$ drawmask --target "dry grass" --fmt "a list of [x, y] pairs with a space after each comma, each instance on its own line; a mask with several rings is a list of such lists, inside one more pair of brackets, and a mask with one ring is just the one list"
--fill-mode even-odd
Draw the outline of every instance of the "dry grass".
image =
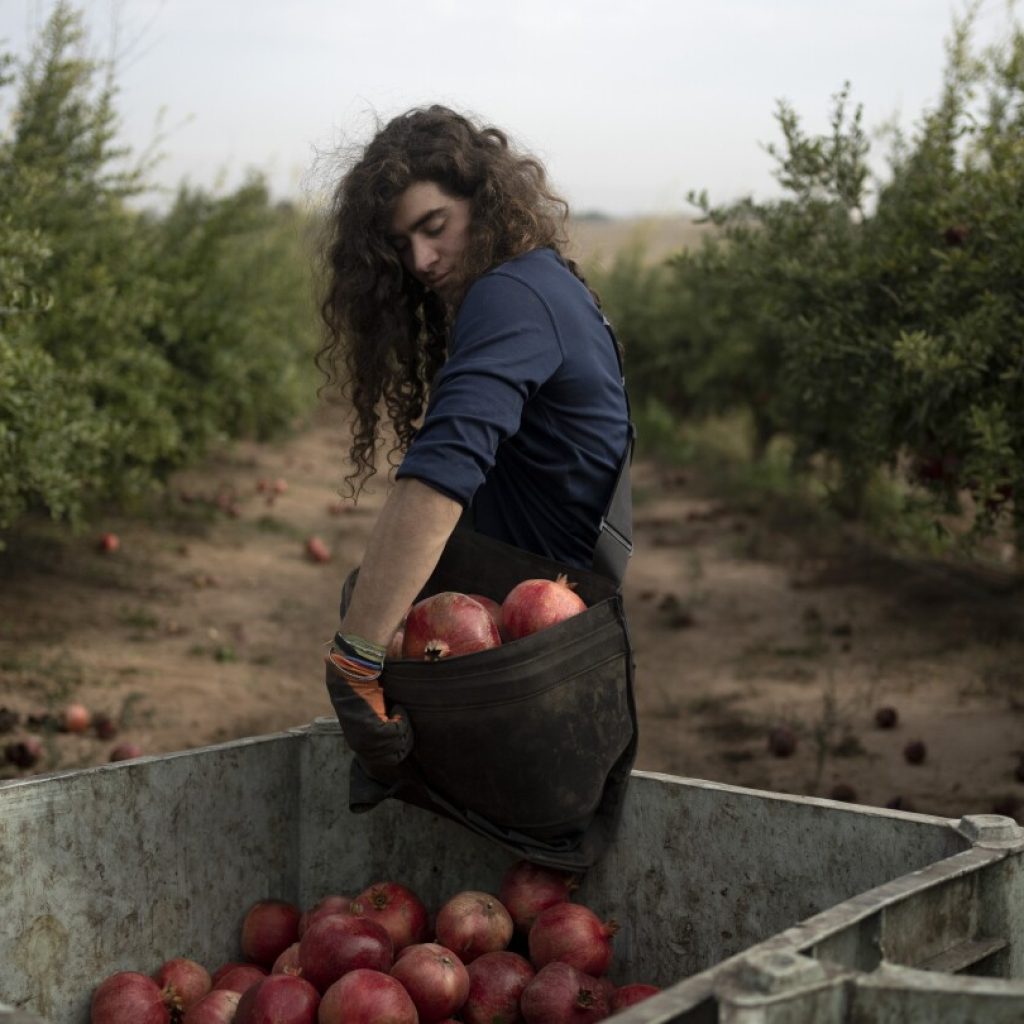
[[683, 216], [573, 220], [570, 225], [573, 256], [581, 263], [608, 269], [617, 253], [632, 246], [640, 247], [649, 262], [657, 262], [676, 252], [699, 244], [703, 235], [712, 229], [707, 225], [695, 223], [691, 218]]

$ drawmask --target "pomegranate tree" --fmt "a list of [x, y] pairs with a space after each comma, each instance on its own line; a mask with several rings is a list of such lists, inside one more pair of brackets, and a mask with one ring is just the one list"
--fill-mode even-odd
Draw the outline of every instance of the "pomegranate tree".
[[583, 905], [565, 902], [553, 905], [538, 915], [528, 935], [529, 956], [533, 964], [539, 969], [555, 961], [564, 962], [587, 974], [597, 977], [606, 973], [612, 957], [612, 939], [618, 927], [615, 922], [602, 922], [594, 912]]
[[498, 895], [501, 903], [508, 910], [517, 930], [523, 933], [528, 932], [538, 914], [549, 906], [569, 900], [572, 892], [578, 887], [576, 877], [570, 873], [520, 860], [512, 865], [503, 876]]
[[468, 994], [470, 981], [466, 967], [454, 952], [437, 943], [423, 943], [408, 946], [400, 953], [390, 973], [406, 989], [417, 1009], [420, 1024], [434, 1024], [448, 1018], [462, 1006]]
[[456, 894], [441, 907], [436, 916], [435, 931], [438, 942], [452, 950], [467, 964], [482, 954], [505, 949], [512, 938], [514, 926], [509, 913], [496, 897], [486, 892], [467, 890]]
[[442, 592], [417, 603], [410, 610], [406, 619], [402, 653], [403, 659], [434, 660], [477, 652], [499, 646], [501, 642], [498, 630], [487, 610], [478, 602], [464, 594], [453, 592]]
[[346, 974], [331, 985], [324, 994], [319, 1007], [318, 1024], [418, 1024], [418, 1014], [412, 999], [401, 983], [386, 973], [364, 968], [358, 968]]
[[90, 1024], [171, 1024], [171, 1011], [165, 1004], [160, 986], [152, 979], [138, 972], [118, 972], [105, 979], [95, 990], [91, 999]]
[[575, 584], [571, 584], [565, 575], [559, 575], [554, 581], [543, 579], [528, 579], [516, 585], [505, 598], [502, 604], [502, 614], [506, 633], [511, 640], [519, 639], [555, 625], [586, 610], [586, 604], [574, 591]]
[[395, 953], [410, 945], [424, 941], [428, 926], [428, 914], [425, 906], [415, 893], [400, 883], [389, 881], [382, 881], [369, 886], [351, 901], [351, 913], [375, 921], [385, 929], [391, 938]]

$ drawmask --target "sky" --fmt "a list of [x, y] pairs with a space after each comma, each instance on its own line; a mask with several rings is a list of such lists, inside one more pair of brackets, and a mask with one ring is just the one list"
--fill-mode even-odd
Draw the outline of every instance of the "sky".
[[[149, 179], [171, 191], [182, 182], [219, 191], [235, 188], [252, 169], [264, 173], [276, 198], [316, 199], [338, 171], [337, 154], [358, 152], [377, 123], [412, 107], [438, 101], [505, 130], [519, 146], [538, 156], [575, 212], [600, 211], [617, 217], [694, 213], [686, 193], [705, 188], [715, 203], [750, 195], [764, 199], [778, 194], [765, 144], [780, 141], [773, 113], [781, 99], [798, 111], [808, 132], [826, 131], [832, 96], [848, 81], [870, 133], [894, 120], [908, 131], [938, 98], [953, 19], [967, 9], [960, 0], [415, 0], [81, 0], [94, 56], [117, 56], [121, 138], [136, 154], [155, 149], [163, 156]], [[50, 0], [0, 0], [0, 46], [23, 58], [52, 7]], [[1006, 0], [979, 0], [975, 37], [980, 46], [1000, 39], [1011, 23]], [[884, 143], [877, 142], [874, 163], [884, 173]], [[5, 129], [9, 99], [0, 110], [0, 131]]]

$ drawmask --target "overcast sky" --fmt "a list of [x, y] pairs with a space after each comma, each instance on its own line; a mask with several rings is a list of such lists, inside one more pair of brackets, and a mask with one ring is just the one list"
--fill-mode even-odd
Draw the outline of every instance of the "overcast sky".
[[[895, 117], [908, 129], [939, 94], [947, 41], [960, 0], [495, 0], [84, 0], [91, 45], [99, 56], [109, 53], [114, 23], [118, 24], [120, 107], [123, 140], [139, 152], [151, 144], [162, 120], [164, 158], [154, 177], [172, 188], [183, 179], [204, 187], [233, 188], [250, 167], [264, 171], [276, 196], [301, 196], [317, 151], [366, 141], [374, 116], [385, 118], [425, 102], [442, 102], [498, 125], [545, 161], [555, 183], [577, 211], [600, 210], [616, 215], [693, 212], [684, 200], [688, 190], [707, 188], [714, 201], [776, 194], [764, 143], [779, 139], [772, 115], [778, 98], [790, 102], [812, 130], [825, 130], [832, 95], [849, 79], [870, 130]], [[0, 41], [21, 57], [53, 5], [42, 0], [0, 0]], [[976, 38], [980, 44], [1003, 36], [1009, 23], [1006, 0], [982, 0]]]

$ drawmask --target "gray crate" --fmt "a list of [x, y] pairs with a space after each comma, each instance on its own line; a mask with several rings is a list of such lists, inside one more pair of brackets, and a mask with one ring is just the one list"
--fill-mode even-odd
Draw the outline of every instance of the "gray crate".
[[[354, 892], [383, 877], [402, 880], [434, 907], [460, 888], [494, 889], [511, 859], [504, 851], [442, 819], [393, 802], [365, 815], [351, 815], [345, 806], [349, 756], [334, 721], [322, 719], [303, 729], [195, 750], [0, 784], [0, 1000], [57, 1024], [85, 1024], [91, 989], [116, 969], [150, 971], [169, 956], [188, 955], [212, 967], [236, 957], [240, 922], [249, 904], [269, 896], [309, 905], [328, 892]], [[1020, 864], [1013, 841], [994, 851], [950, 820], [636, 772], [625, 804], [618, 842], [583, 882], [578, 899], [619, 923], [613, 979], [671, 986], [665, 993], [616, 1018], [628, 1022], [731, 1020], [803, 1020], [812, 1018], [726, 1016], [729, 998], [763, 1000], [767, 993], [744, 988], [752, 974], [736, 974], [742, 957], [785, 953], [827, 970], [811, 984], [849, 1011], [853, 978], [863, 978], [863, 992], [883, 992], [889, 981], [870, 951], [878, 933], [914, 945], [913, 927], [897, 924], [897, 906], [944, 864], [962, 879], [1003, 862]], [[1001, 901], [978, 882], [975, 917], [998, 924]], [[986, 955], [1015, 977], [1017, 953], [1009, 945]], [[1006, 916], [1004, 936], [1021, 923]]]

